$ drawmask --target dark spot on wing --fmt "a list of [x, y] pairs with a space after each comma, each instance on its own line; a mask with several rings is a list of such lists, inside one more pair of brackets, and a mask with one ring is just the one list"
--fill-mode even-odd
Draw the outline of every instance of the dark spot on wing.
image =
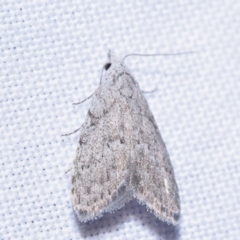
[[167, 212], [167, 209], [163, 206], [161, 206], [161, 212], [164, 212], [162, 213]]
[[72, 176], [72, 184], [76, 182], [76, 177], [74, 176]]
[[177, 221], [179, 220], [180, 216], [180, 214], [178, 214], [174, 213], [173, 216], [174, 220]]
[[123, 195], [124, 194], [126, 190], [126, 186], [124, 185], [122, 185], [118, 190], [118, 194], [121, 195]]
[[87, 216], [88, 212], [85, 210], [79, 210], [79, 215], [83, 216]]

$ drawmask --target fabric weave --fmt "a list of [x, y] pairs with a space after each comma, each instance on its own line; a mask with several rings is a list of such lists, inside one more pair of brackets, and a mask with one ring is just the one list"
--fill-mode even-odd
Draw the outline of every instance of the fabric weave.
[[[184, 239], [220, 239], [237, 240], [240, 235], [240, 133], [240, 27], [240, 2], [231, 0], [163, 1], [55, 1], [10, 0], [0, 2], [0, 116], [0, 157], [1, 161], [0, 176], [0, 239], [70, 239]], [[112, 49], [118, 57], [131, 53], [170, 53], [196, 51], [191, 54], [162, 57], [128, 57], [126, 63], [143, 91], [150, 91], [157, 87], [156, 91], [145, 95], [166, 144], [173, 165], [181, 202], [181, 223], [177, 228], [157, 220], [146, 208], [133, 201], [115, 213], [106, 215], [101, 219], [81, 226], [75, 215], [71, 201], [71, 173], [64, 174], [71, 167], [80, 133], [65, 137], [60, 136], [78, 128], [84, 121], [90, 102], [75, 106], [71, 105], [90, 96], [98, 86], [102, 67], [107, 59], [108, 49]]]

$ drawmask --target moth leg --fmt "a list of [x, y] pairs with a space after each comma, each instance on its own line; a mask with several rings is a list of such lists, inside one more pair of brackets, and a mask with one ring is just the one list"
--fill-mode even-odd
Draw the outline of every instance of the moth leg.
[[144, 93], [151, 93], [155, 92], [158, 88], [159, 87], [155, 87], [154, 89], [149, 91], [145, 91], [141, 90], [143, 94]]
[[70, 169], [69, 169], [64, 173], [66, 174], [72, 170]]
[[77, 103], [73, 103], [73, 105], [76, 105], [81, 104], [91, 98], [95, 92], [93, 92], [90, 96], [81, 101]]
[[73, 134], [77, 132], [81, 129], [81, 127], [72, 132], [70, 133], [60, 135], [62, 136], [68, 136]]

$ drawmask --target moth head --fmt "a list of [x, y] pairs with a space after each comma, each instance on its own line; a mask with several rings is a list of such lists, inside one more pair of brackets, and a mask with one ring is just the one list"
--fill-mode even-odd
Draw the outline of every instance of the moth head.
[[112, 64], [109, 62], [104, 65], [104, 69], [107, 71], [111, 66]]

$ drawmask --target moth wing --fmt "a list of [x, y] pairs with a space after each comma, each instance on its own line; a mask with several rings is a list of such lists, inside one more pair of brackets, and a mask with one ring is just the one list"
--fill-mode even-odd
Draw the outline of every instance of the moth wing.
[[127, 202], [132, 199], [132, 192], [126, 181], [127, 175], [127, 159], [129, 158], [130, 144], [123, 139], [128, 135], [124, 132], [129, 132], [128, 126], [124, 119], [126, 112], [127, 104], [123, 97], [119, 95], [119, 93], [116, 89], [106, 86], [100, 85], [92, 99], [92, 103], [85, 121], [81, 128], [81, 135], [77, 149], [72, 171], [72, 200], [75, 211], [80, 221], [85, 222], [101, 217], [104, 212], [110, 212], [120, 208]]
[[145, 204], [155, 215], [155, 216], [164, 221], [174, 225], [177, 224], [180, 216], [180, 204], [177, 185], [175, 180], [174, 173], [166, 147], [163, 141], [157, 125], [146, 101], [140, 89], [138, 89], [137, 97], [130, 103], [132, 115], [132, 121], [136, 123], [132, 136], [133, 154], [133, 158], [130, 171], [131, 173], [129, 184], [133, 190], [133, 195], [137, 198], [139, 202]]

